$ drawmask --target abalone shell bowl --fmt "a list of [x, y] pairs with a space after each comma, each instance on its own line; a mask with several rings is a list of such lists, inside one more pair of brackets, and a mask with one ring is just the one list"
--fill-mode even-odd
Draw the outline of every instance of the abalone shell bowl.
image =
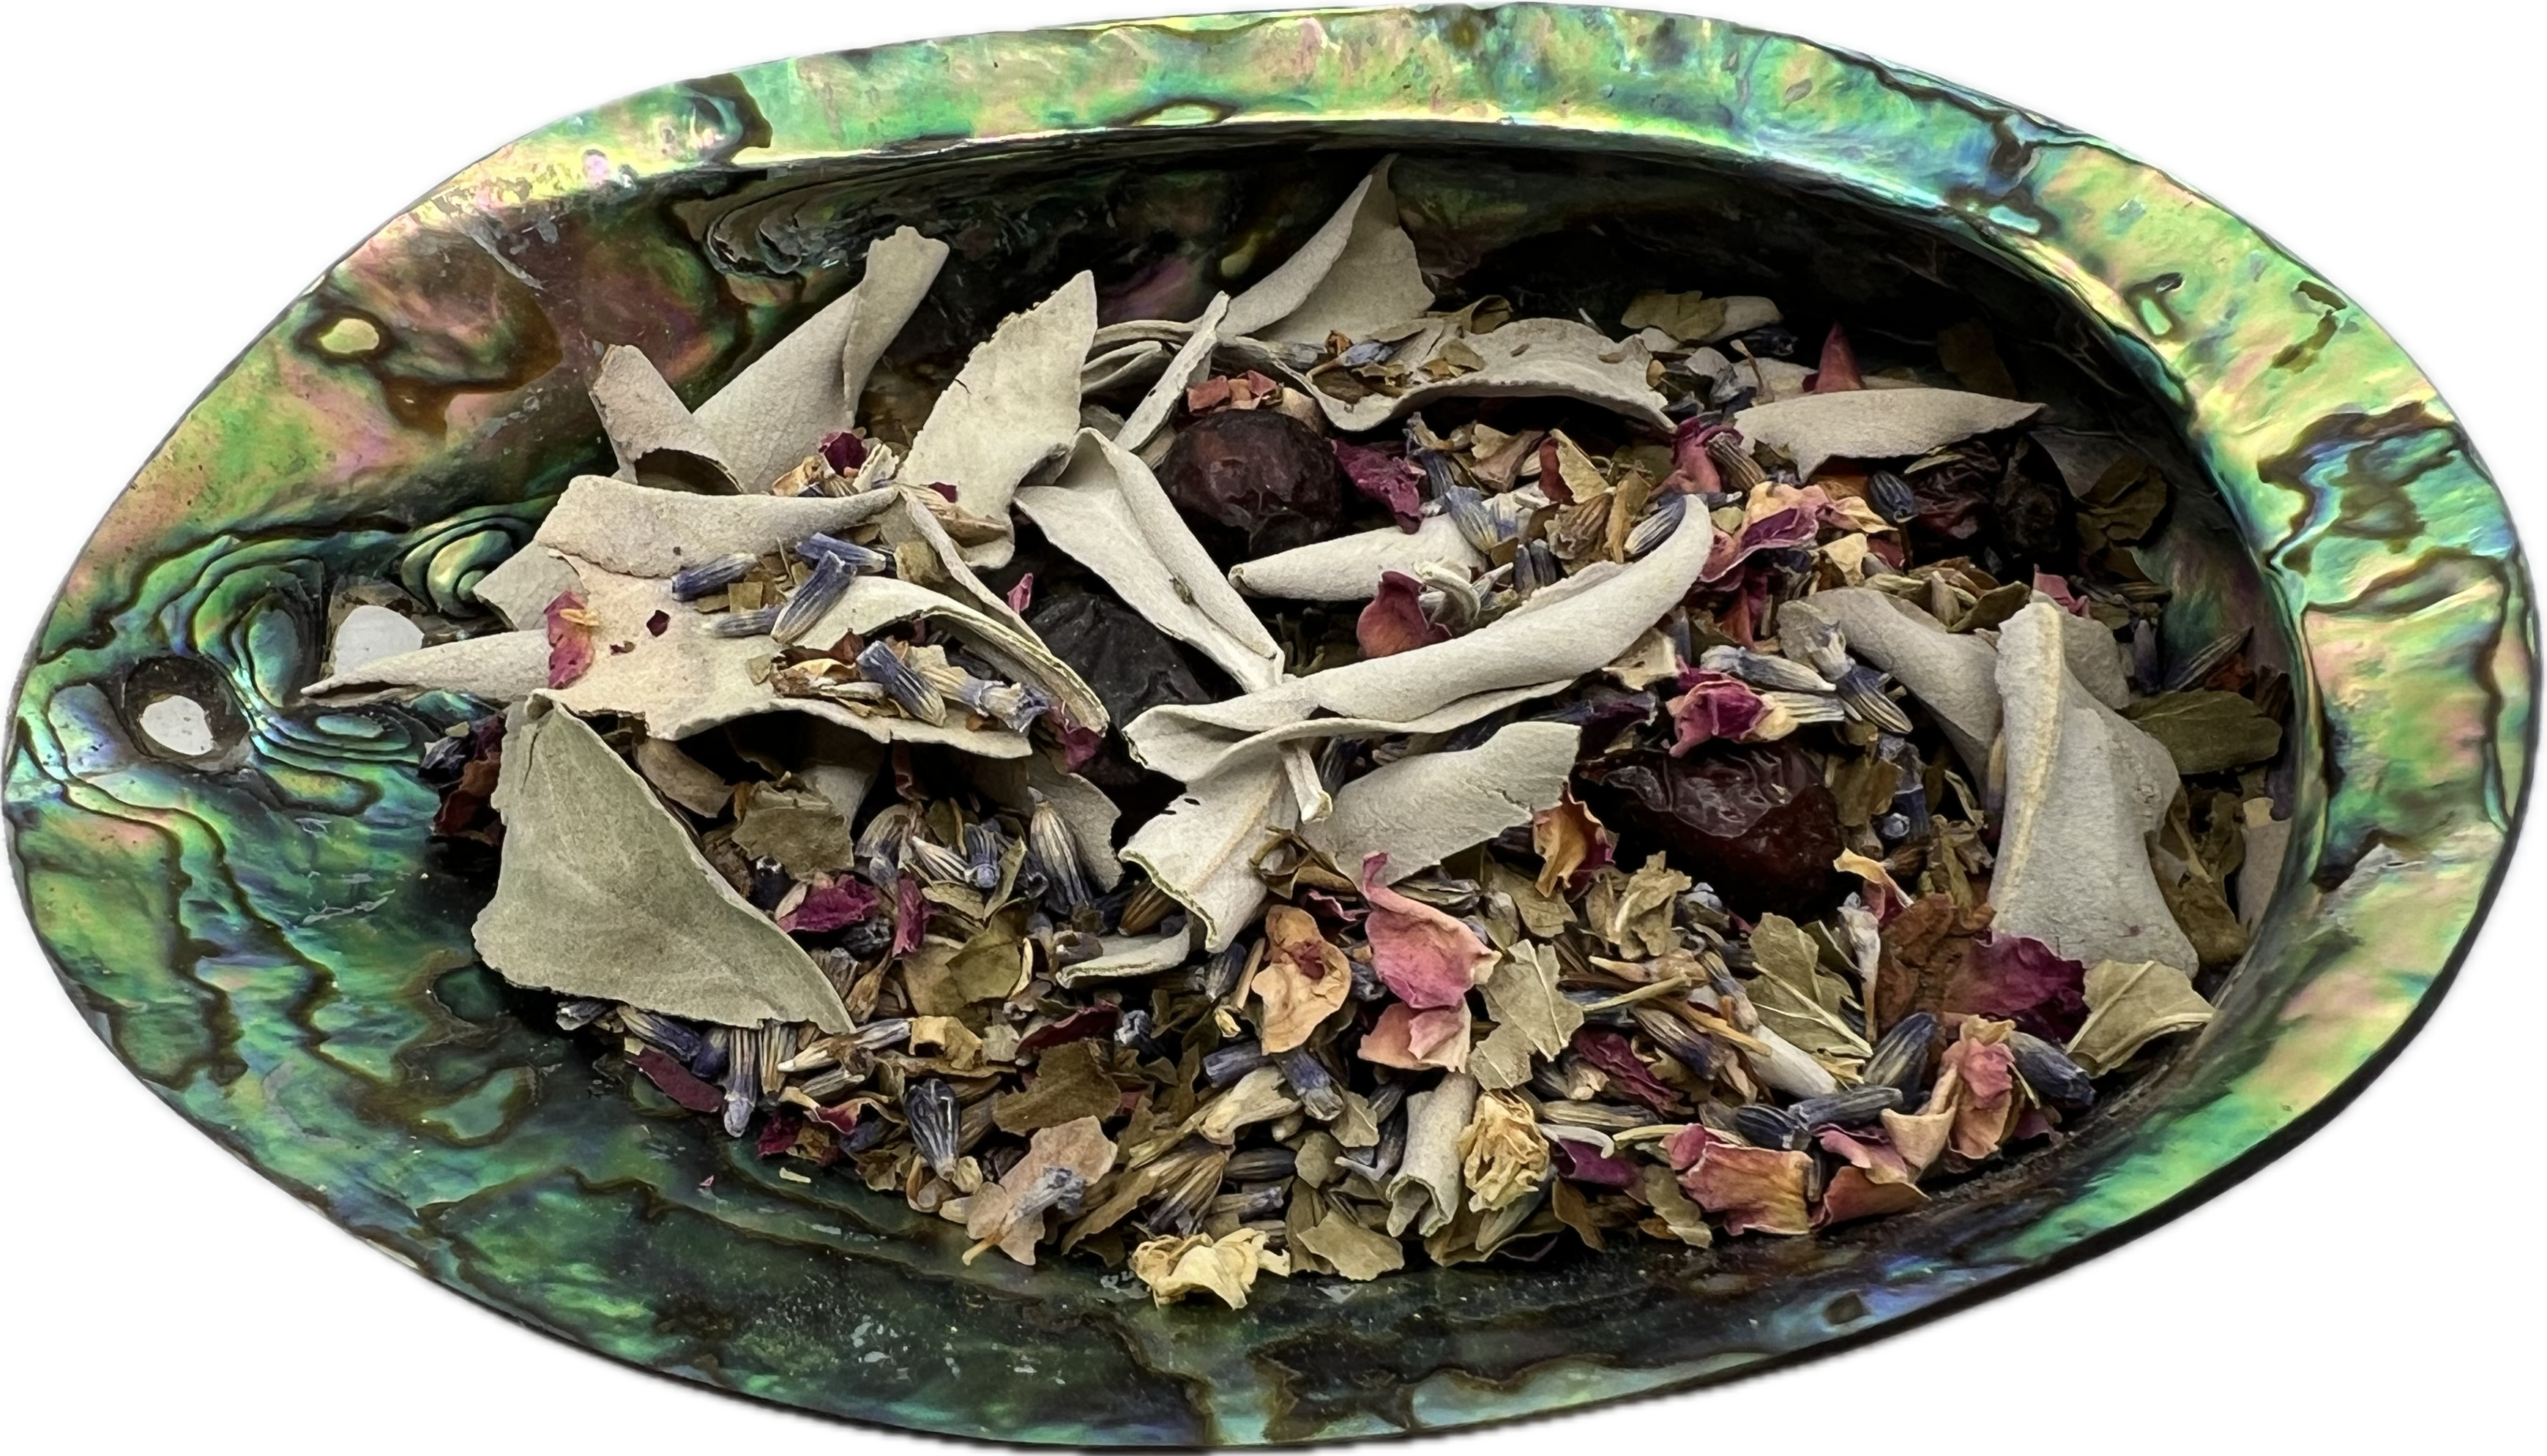
[[[805, 57], [653, 89], [536, 131], [451, 179], [326, 271], [216, 381], [109, 510], [40, 631], [18, 696], [5, 802], [28, 911], [66, 987], [115, 1054], [186, 1119], [350, 1233], [459, 1295], [621, 1361], [767, 1401], [896, 1426], [1035, 1443], [1248, 1444], [1441, 1429], [1712, 1382], [1864, 1338], [2061, 1268], [2189, 1208], [2294, 1144], [2363, 1084], [2429, 1012], [2498, 885], [2529, 780], [2536, 647], [2530, 589], [2503, 500], [2434, 387], [2347, 296], [2236, 216], [2137, 159], [2026, 112], [1862, 56], [1715, 22], [1604, 9], [1520, 6], [1214, 17], [971, 38]], [[1609, 320], [1642, 288], [1772, 294], [1807, 337], [1840, 316], [1875, 354], [1982, 318], [2016, 380], [2066, 428], [2127, 438], [2174, 477], [2181, 499], [2147, 564], [2176, 590], [2165, 648], [2179, 658], [2232, 623], [2294, 676], [2296, 721], [2274, 780], [2295, 828], [2269, 908], [2208, 1030], [2057, 1145], [1912, 1214], [1801, 1240], [1753, 1239], [1340, 1281], [1264, 1279], [1248, 1309], [1154, 1307], [1136, 1282], [1076, 1260], [959, 1262], [961, 1232], [830, 1175], [800, 1186], [703, 1123], [638, 1100], [475, 961], [468, 929], [489, 882], [426, 833], [436, 800], [413, 769], [462, 702], [345, 711], [306, 703], [343, 588], [386, 578], [434, 611], [468, 612], [472, 580], [522, 543], [571, 474], [608, 466], [584, 387], [604, 344], [636, 343], [695, 401], [850, 283], [867, 240], [909, 222], [954, 245], [946, 276], [897, 352], [922, 378], [1078, 268], [1188, 304], [1280, 259], [1385, 151], [1419, 251], [1447, 294]], [[204, 707], [210, 750], [181, 754], [141, 730], [141, 709], [175, 695]]]

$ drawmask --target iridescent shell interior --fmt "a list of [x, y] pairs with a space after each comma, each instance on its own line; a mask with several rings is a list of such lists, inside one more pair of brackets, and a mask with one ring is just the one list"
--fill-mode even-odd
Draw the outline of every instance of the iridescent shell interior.
[[[531, 135], [452, 181], [336, 265], [217, 382], [106, 517], [28, 660], [6, 795], [18, 869], [40, 936], [102, 1038], [184, 1116], [355, 1234], [468, 1297], [617, 1358], [796, 1407], [898, 1425], [1010, 1439], [1136, 1444], [1253, 1443], [1452, 1426], [1710, 1381], [1858, 1337], [2095, 1252], [2246, 1173], [2339, 1106], [2425, 1013], [2483, 913], [2527, 787], [2534, 639], [2526, 577], [2500, 499], [2428, 383], [2342, 295], [2227, 213], [2096, 141], [1925, 78], [1734, 26], [1598, 10], [1524, 7], [1170, 22], [945, 42], [801, 59], [651, 91]], [[1979, 317], [2023, 388], [2071, 429], [2121, 435], [2165, 468], [2180, 502], [2147, 565], [2175, 589], [2165, 645], [2181, 655], [2236, 624], [2296, 680], [2299, 718], [2275, 773], [2299, 825], [2276, 901], [2208, 1033], [2066, 1140], [1915, 1214], [1801, 1240], [1735, 1240], [1708, 1252], [1641, 1243], [1559, 1264], [1415, 1271], [1363, 1285], [1266, 1281], [1246, 1311], [1169, 1308], [1084, 1262], [961, 1264], [962, 1233], [842, 1182], [796, 1185], [702, 1122], [645, 1114], [474, 960], [467, 927], [488, 890], [481, 866], [426, 840], [435, 796], [412, 773], [429, 729], [403, 714], [307, 705], [341, 589], [380, 576], [455, 615], [572, 474], [609, 464], [584, 388], [604, 344], [637, 343], [695, 401], [849, 284], [866, 242], [906, 222], [952, 243], [955, 255], [869, 402], [889, 420], [998, 322], [1079, 268], [1171, 312], [1278, 261], [1385, 151], [1419, 251], [1447, 294], [1609, 320], [1643, 288], [1771, 294], [1809, 332], [1843, 317], [1873, 368]], [[144, 707], [173, 695], [204, 705], [202, 752], [179, 752], [139, 727]]]

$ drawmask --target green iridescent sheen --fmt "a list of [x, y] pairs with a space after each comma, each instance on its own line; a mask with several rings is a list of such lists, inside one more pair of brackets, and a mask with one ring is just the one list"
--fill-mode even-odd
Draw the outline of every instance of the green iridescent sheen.
[[[7, 812], [30, 915], [68, 988], [118, 1055], [188, 1119], [341, 1225], [445, 1286], [613, 1357], [800, 1408], [928, 1430], [1061, 1443], [1242, 1444], [1453, 1426], [1710, 1381], [1867, 1334], [2107, 1246], [2246, 1172], [2327, 1116], [2420, 1020], [2463, 952], [2499, 877], [2529, 781], [2536, 636], [2528, 584], [2503, 501], [2430, 383], [2346, 297], [2231, 214], [2097, 140], [1910, 71], [1725, 24], [1590, 8], [1232, 16], [965, 39], [797, 59], [647, 92], [537, 131], [455, 178], [335, 266], [219, 380], [116, 503], [65, 584], [25, 670], [8, 763]], [[454, 612], [573, 472], [605, 460], [583, 387], [600, 343], [638, 342], [693, 400], [844, 286], [864, 238], [909, 219], [956, 242], [944, 306], [916, 323], [906, 365], [923, 376], [1069, 266], [1119, 279], [1154, 250], [1172, 287], [1208, 291], [1278, 258], [1381, 147], [1405, 152], [1398, 183], [1427, 263], [1518, 286], [1598, 246], [1679, 258], [1714, 292], [1797, 288], [1932, 328], [1941, 299], [1967, 296], [2060, 408], [2133, 433], [2180, 478], [2216, 485], [2148, 555], [2180, 593], [2169, 631], [2191, 641], [2240, 621], [2295, 674], [2294, 849], [2271, 912], [2208, 1035], [2056, 1150], [1915, 1214], [1807, 1240], [1740, 1240], [1704, 1253], [1650, 1243], [1561, 1265], [1418, 1271], [1356, 1287], [1265, 1280], [1249, 1310], [1162, 1309], [1084, 1262], [960, 1264], [961, 1234], [831, 1177], [799, 1186], [522, 1017], [468, 944], [484, 868], [425, 836], [435, 801], [412, 768], [461, 702], [346, 713], [304, 704], [338, 586], [380, 578]], [[179, 688], [209, 705], [221, 748], [181, 761], [135, 735], [143, 700]]]

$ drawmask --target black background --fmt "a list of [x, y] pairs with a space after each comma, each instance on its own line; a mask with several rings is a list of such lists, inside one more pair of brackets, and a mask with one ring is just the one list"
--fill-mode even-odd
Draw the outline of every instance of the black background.
[[[1584, 1430], [1595, 1441], [1800, 1443], [1838, 1450], [1916, 1439], [2166, 1441], [2352, 1419], [2380, 1407], [2465, 1417], [2494, 1399], [2509, 1346], [2528, 1343], [2535, 1200], [2519, 1196], [2529, 1116], [2507, 1098], [2539, 1053], [2534, 1025], [2513, 1011], [2533, 945], [2512, 928], [2439, 1042], [2322, 1154], [2168, 1243], [2081, 1283], [1829, 1376]], [[531, 117], [655, 74], [836, 36], [794, 8], [504, 8], [440, 11], [365, 40], [358, 14], [142, 34], [98, 9], [64, 15], [55, 84], [86, 86], [39, 203], [10, 208], [19, 241], [76, 315], [44, 337], [76, 398], [21, 376], [21, 442], [81, 419], [49, 476], [19, 480], [12, 499], [62, 513], [18, 527], [14, 622], [81, 516], [185, 387], [305, 268], [426, 176]], [[76, 1045], [31, 975], [17, 975], [15, 1080], [18, 1326], [45, 1350], [20, 1404], [133, 1443], [208, 1435], [513, 1446], [562, 1439], [678, 1449], [705, 1441], [805, 1449], [826, 1438], [643, 1391], [482, 1328], [337, 1246], [177, 1139]], [[2514, 122], [2514, 41], [2414, 9], [2346, 28], [2206, 8], [2083, 8], [1895, 5], [1878, 11], [1795, 3], [1780, 17], [1976, 75], [2115, 130], [2273, 218], [2412, 330], [2519, 474], [2537, 355], [2534, 225], [2510, 221], [2538, 174]], [[870, 13], [920, 27], [1031, 12], [958, 3]]]

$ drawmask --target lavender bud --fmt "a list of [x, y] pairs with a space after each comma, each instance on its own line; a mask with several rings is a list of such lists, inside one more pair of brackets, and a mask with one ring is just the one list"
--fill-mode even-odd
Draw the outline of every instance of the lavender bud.
[[671, 576], [670, 591], [676, 601], [688, 602], [722, 589], [741, 579], [756, 564], [756, 557], [747, 553], [735, 553], [680, 568]]

